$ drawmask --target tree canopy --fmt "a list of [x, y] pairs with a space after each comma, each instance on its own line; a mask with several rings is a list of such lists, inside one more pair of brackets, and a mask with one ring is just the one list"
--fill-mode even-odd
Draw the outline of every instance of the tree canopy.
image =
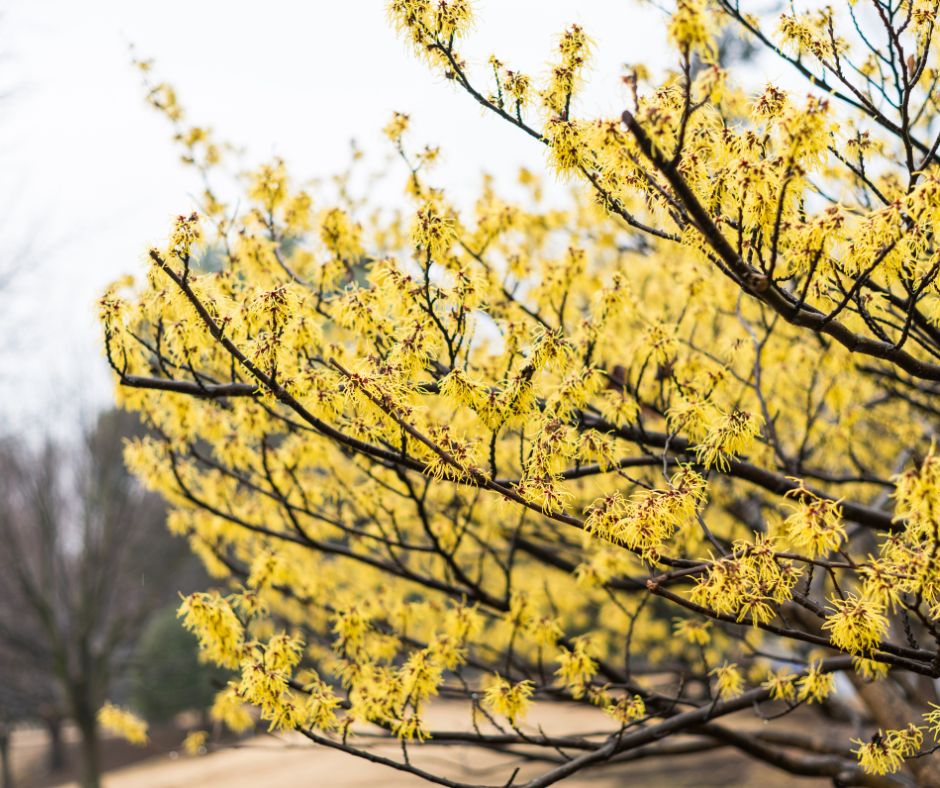
[[[241, 202], [211, 185], [224, 149], [205, 128], [190, 124], [169, 85], [152, 84], [149, 98], [175, 125], [185, 159], [207, 177], [200, 213], [180, 216], [139, 287], [120, 281], [100, 300], [106, 347], [123, 406], [141, 412], [153, 430], [125, 453], [132, 470], [171, 503], [170, 529], [185, 536], [219, 582], [219, 589], [187, 596], [179, 612], [207, 659], [240, 673], [214, 704], [216, 717], [244, 722], [244, 704], [256, 706], [268, 724], [447, 785], [461, 784], [410, 761], [411, 743], [468, 745], [522, 754], [541, 766], [525, 785], [542, 787], [596, 765], [720, 745], [794, 773], [862, 785], [938, 784], [933, 751], [940, 729], [935, 680], [940, 674], [940, 458], [934, 444], [940, 371], [940, 183], [939, 52], [933, 41], [937, 1], [865, 0], [770, 19], [745, 13], [734, 0], [678, 0], [665, 18], [676, 66], [661, 75], [639, 63], [626, 71], [622, 118], [582, 118], [577, 109], [592, 40], [578, 25], [562, 31], [544, 76], [512, 70], [509, 52], [472, 67], [458, 53], [473, 21], [469, 0], [391, 0], [392, 25], [429, 67], [546, 151], [548, 175], [519, 171], [525, 199], [512, 199], [486, 178], [472, 207], [461, 211], [431, 172], [438, 150], [411, 141], [407, 115], [396, 115], [384, 131], [400, 157], [404, 193], [398, 211], [378, 210], [342, 186], [331, 201], [298, 187], [278, 160], [250, 172]], [[827, 747], [791, 728], [743, 733], [728, 716], [749, 709], [769, 721], [803, 706], [823, 719], [851, 717], [860, 702], [867, 729]], [[527, 711], [545, 699], [597, 707], [607, 727], [588, 737], [526, 726]], [[787, 84], [753, 84], [754, 73], [721, 64], [717, 41], [730, 32], [793, 77]], [[429, 711], [437, 695], [467, 703], [464, 727], [436, 729]], [[402, 742], [401, 759], [374, 755], [360, 736], [368, 721]], [[545, 176], [571, 184], [562, 204], [543, 197]]]

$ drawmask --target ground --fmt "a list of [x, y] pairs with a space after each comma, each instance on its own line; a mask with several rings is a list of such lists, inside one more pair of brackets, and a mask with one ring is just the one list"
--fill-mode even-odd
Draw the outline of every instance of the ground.
[[[104, 781], [105, 788], [259, 788], [301, 787], [332, 788], [364, 788], [377, 785], [388, 788], [428, 785], [416, 777], [312, 744], [299, 735], [259, 735], [221, 745], [202, 756], [185, 756], [176, 750], [185, 731], [178, 729], [155, 730], [147, 754], [132, 750], [119, 741], [107, 740], [104, 749], [109, 768]], [[627, 784], [634, 788], [707, 788], [711, 786], [754, 786], [758, 788], [782, 788], [797, 785], [813, 788], [830, 785], [826, 780], [799, 779], [771, 768], [741, 759], [725, 749], [708, 753], [650, 759], [599, 770], [565, 781], [566, 788], [611, 788]], [[494, 785], [504, 783], [511, 772], [511, 757], [468, 747], [411, 746], [410, 751], [413, 763], [463, 782]], [[540, 703], [537, 711], [526, 720], [532, 731], [539, 725], [548, 733], [580, 733], [609, 729], [609, 720], [592, 710]], [[42, 737], [39, 731], [21, 731], [15, 741], [15, 764], [24, 780], [17, 784], [23, 788], [45, 788], [53, 785], [70, 786], [76, 783], [34, 776], [42, 754]], [[453, 729], [467, 718], [465, 709], [450, 703], [437, 705], [432, 714], [431, 727]], [[402, 750], [394, 743], [375, 746], [373, 752], [399, 759]], [[516, 782], [523, 782], [546, 767], [523, 765]], [[749, 729], [763, 724], [748, 713], [735, 722]], [[148, 757], [125, 766], [135, 753]], [[788, 724], [801, 724], [795, 714]]]
[[[384, 788], [415, 788], [429, 784], [415, 777], [350, 757], [343, 753], [310, 747], [304, 740], [279, 741], [264, 737], [256, 737], [233, 748], [196, 758], [158, 758], [114, 772], [105, 781], [106, 788], [193, 788], [197, 786], [235, 788], [306, 786], [321, 788], [371, 788], [379, 784]], [[746, 764], [725, 754], [695, 755], [669, 759], [668, 774], [662, 762], [651, 762], [598, 771], [589, 776], [574, 778], [563, 783], [566, 788], [611, 788], [628, 784], [633, 788], [686, 788], [714, 786], [753, 786], [761, 788], [784, 788], [798, 784], [813, 787], [830, 785], [829, 781], [799, 780], [781, 772]], [[470, 783], [498, 784], [505, 780], [506, 771], [498, 756], [481, 756], [464, 748], [439, 749], [419, 762], [436, 766], [453, 777]]]

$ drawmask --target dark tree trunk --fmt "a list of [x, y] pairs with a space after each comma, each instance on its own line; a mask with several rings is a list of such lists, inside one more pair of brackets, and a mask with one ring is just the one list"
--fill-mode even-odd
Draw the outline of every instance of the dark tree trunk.
[[49, 737], [48, 766], [50, 771], [54, 773], [63, 770], [66, 765], [66, 758], [63, 740], [62, 739], [62, 720], [59, 716], [46, 717], [44, 721]]
[[79, 700], [76, 704], [74, 719], [80, 734], [81, 774], [81, 788], [100, 788], [100, 752], [97, 720], [94, 709], [91, 704], [84, 700]]
[[13, 788], [14, 784], [10, 759], [10, 740], [11, 730], [5, 725], [0, 725], [0, 785], [3, 788]]

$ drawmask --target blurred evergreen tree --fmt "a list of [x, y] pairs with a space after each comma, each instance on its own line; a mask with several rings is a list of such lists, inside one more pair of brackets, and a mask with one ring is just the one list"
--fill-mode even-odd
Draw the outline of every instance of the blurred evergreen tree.
[[199, 662], [196, 638], [179, 624], [174, 605], [157, 612], [145, 628], [136, 646], [130, 670], [130, 692], [132, 706], [152, 723], [167, 722], [182, 711], [196, 711], [204, 714], [211, 704], [215, 693], [230, 677], [225, 670]]

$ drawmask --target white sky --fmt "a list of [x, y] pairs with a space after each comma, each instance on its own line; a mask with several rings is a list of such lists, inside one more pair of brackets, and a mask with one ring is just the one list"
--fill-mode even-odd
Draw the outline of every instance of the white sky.
[[[541, 147], [481, 108], [414, 59], [387, 24], [383, 0], [301, 1], [275, 0], [0, 0], [0, 86], [14, 85], [15, 95], [0, 102], [0, 254], [7, 257], [28, 241], [29, 265], [15, 287], [0, 294], [0, 429], [43, 431], [109, 400], [111, 385], [100, 354], [93, 302], [105, 284], [124, 273], [141, 273], [146, 248], [163, 240], [172, 216], [191, 209], [196, 183], [177, 158], [167, 123], [144, 103], [139, 75], [129, 64], [129, 45], [156, 61], [155, 76], [173, 84], [193, 123], [212, 126], [219, 138], [246, 148], [245, 167], [279, 154], [299, 180], [332, 173], [346, 164], [351, 137], [367, 150], [383, 145], [379, 132], [394, 109], [412, 115], [413, 140], [441, 145], [445, 158], [434, 179], [456, 197], [475, 190], [482, 170], [509, 177], [519, 165], [542, 167]], [[657, 11], [634, 0], [476, 0], [476, 30], [461, 52], [479, 64], [493, 51], [510, 66], [532, 74], [542, 73], [557, 34], [570, 22], [580, 22], [597, 43], [590, 88], [583, 102], [584, 114], [620, 114], [622, 63], [655, 60], [664, 49], [664, 30]]]

